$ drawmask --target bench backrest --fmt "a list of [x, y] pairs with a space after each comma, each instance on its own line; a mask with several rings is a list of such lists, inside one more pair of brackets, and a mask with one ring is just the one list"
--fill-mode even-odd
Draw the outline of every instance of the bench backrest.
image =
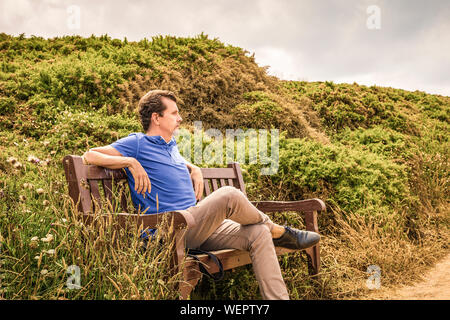
[[[64, 169], [68, 187], [69, 195], [76, 205], [78, 202], [78, 210], [83, 213], [94, 212], [106, 203], [112, 212], [126, 212], [131, 213], [128, 203], [129, 191], [125, 169], [109, 169], [93, 165], [84, 165], [80, 156], [69, 155], [63, 158]], [[204, 197], [223, 186], [233, 186], [239, 189], [246, 195], [241, 169], [238, 163], [230, 163], [227, 168], [201, 168], [204, 180]], [[116, 203], [115, 199], [120, 199], [119, 203]]]

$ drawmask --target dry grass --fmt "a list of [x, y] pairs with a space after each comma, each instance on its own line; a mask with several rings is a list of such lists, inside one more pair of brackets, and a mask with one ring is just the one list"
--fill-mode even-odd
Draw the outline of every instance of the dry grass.
[[[368, 265], [378, 265], [381, 270], [381, 284], [385, 289], [403, 284], [409, 284], [420, 279], [420, 275], [448, 252], [448, 245], [450, 238], [448, 219], [449, 214], [448, 210], [445, 214], [435, 214], [432, 218], [424, 213], [416, 226], [422, 235], [420, 239], [409, 239], [403, 230], [385, 232], [377, 220], [359, 216], [344, 217], [339, 210], [332, 210], [337, 223], [323, 239], [321, 248], [323, 269], [320, 280], [330, 289], [325, 297], [333, 299], [365, 299], [370, 297], [372, 293], [367, 286], [366, 282], [369, 276], [367, 272]], [[441, 220], [443, 226], [435, 228], [436, 220]]]

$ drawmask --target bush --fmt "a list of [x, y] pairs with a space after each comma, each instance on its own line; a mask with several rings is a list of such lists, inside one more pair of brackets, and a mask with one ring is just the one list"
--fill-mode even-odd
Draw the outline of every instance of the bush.
[[[375, 153], [353, 146], [352, 147], [340, 144], [332, 145], [323, 145], [315, 141], [303, 139], [282, 139], [280, 143], [280, 152], [278, 173], [264, 177], [259, 175], [260, 165], [250, 165], [247, 170], [249, 179], [257, 186], [259, 195], [264, 197], [271, 193], [263, 186], [280, 186], [284, 199], [297, 200], [313, 197], [323, 198], [325, 202], [335, 203], [345, 214], [383, 214], [378, 210], [371, 212], [365, 208], [385, 208], [385, 211], [397, 207], [409, 197], [408, 177], [406, 167]], [[271, 180], [269, 185], [265, 180]]]
[[15, 112], [16, 108], [17, 101], [12, 97], [0, 97], [0, 115], [4, 115], [11, 114]]

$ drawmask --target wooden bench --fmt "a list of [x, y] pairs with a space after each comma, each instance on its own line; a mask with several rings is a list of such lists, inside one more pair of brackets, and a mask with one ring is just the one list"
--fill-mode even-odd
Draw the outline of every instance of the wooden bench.
[[[201, 277], [198, 266], [198, 262], [189, 257], [185, 257], [186, 253], [184, 238], [185, 229], [196, 224], [191, 216], [182, 211], [154, 214], [140, 214], [130, 213], [127, 203], [127, 197], [128, 187], [122, 188], [120, 195], [120, 205], [114, 202], [114, 198], [112, 193], [113, 185], [127, 179], [126, 172], [122, 169], [114, 170], [92, 165], [84, 165], [80, 156], [69, 155], [63, 159], [63, 163], [68, 187], [69, 195], [77, 206], [78, 211], [89, 220], [93, 215], [95, 204], [101, 202], [100, 190], [103, 189], [105, 199], [109, 200], [111, 208], [117, 208], [115, 215], [119, 224], [123, 226], [131, 221], [146, 228], [154, 228], [162, 221], [162, 217], [170, 216], [174, 225], [174, 265], [179, 266], [184, 280], [179, 289], [181, 298], [186, 300]], [[291, 211], [304, 213], [306, 230], [318, 232], [317, 213], [325, 209], [325, 203], [318, 198], [298, 201], [264, 201], [252, 202], [257, 208], [266, 213]], [[204, 197], [223, 186], [233, 186], [239, 189], [245, 194], [245, 187], [239, 163], [228, 164], [228, 168], [201, 168], [204, 180]], [[252, 263], [248, 252], [234, 249], [212, 251], [222, 262], [225, 271]], [[316, 275], [320, 270], [320, 262], [319, 243], [313, 247], [306, 249], [309, 274]], [[198, 256], [212, 274], [219, 271], [217, 266], [206, 254]], [[276, 247], [276, 251], [278, 255], [294, 251], [286, 248]], [[102, 187], [98, 188], [100, 182]]]

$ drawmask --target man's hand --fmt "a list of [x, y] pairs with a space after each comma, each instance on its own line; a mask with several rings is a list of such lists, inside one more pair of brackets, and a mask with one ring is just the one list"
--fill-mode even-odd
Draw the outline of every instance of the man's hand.
[[151, 193], [151, 183], [149, 178], [145, 170], [142, 166], [136, 159], [132, 158], [129, 159], [132, 159], [130, 166], [128, 166], [129, 171], [130, 171], [133, 176], [135, 183], [135, 190], [139, 194], [141, 192], [145, 199], [145, 193], [147, 192]]
[[203, 194], [204, 183], [203, 182], [203, 176], [200, 168], [196, 166], [192, 165], [190, 175], [193, 182], [195, 194], [197, 200], [200, 200]]

